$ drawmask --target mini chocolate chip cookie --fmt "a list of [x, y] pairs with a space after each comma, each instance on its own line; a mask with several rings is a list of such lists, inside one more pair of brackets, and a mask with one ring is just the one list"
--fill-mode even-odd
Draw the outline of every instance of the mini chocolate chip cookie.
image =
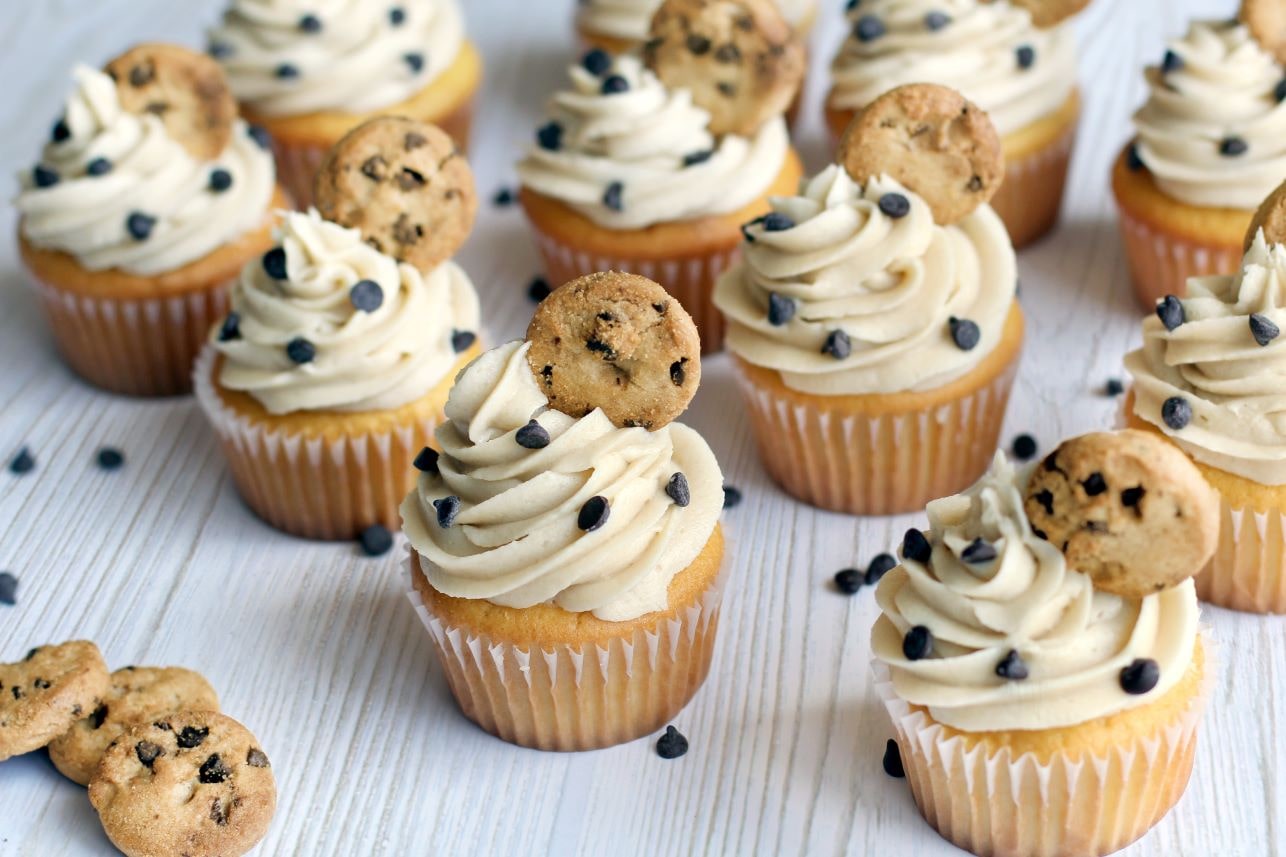
[[238, 110], [221, 66], [208, 56], [174, 45], [152, 43], [137, 46], [109, 62], [104, 70], [116, 81], [119, 100], [125, 110], [138, 115], [153, 114], [161, 118], [169, 134], [197, 159], [205, 161], [216, 158], [229, 144]]
[[1268, 245], [1286, 243], [1286, 183], [1283, 183], [1268, 195], [1255, 214], [1245, 236], [1244, 247], [1247, 251], [1252, 244], [1258, 231], [1263, 228]]
[[924, 199], [932, 209], [936, 223], [943, 225], [955, 223], [991, 199], [1004, 178], [1004, 164], [999, 135], [986, 113], [952, 89], [933, 84], [913, 84], [893, 89], [876, 99], [856, 116], [844, 134], [837, 158], [855, 180], [862, 183], [880, 174], [889, 175]]
[[1273, 54], [1279, 62], [1286, 62], [1286, 5], [1279, 0], [1243, 0], [1237, 17], [1250, 31], [1253, 36], [1265, 50]]
[[316, 177], [315, 196], [317, 209], [328, 220], [360, 230], [365, 240], [379, 251], [427, 272], [453, 256], [467, 239], [476, 214], [477, 198], [472, 170], [449, 136], [434, 125], [398, 117], [383, 117], [369, 121], [347, 134], [329, 153]]
[[1129, 431], [1088, 434], [1065, 442], [1034, 469], [1025, 496], [1025, 508], [1034, 531], [1062, 549], [1070, 567], [1090, 576], [1097, 589], [1136, 599], [1174, 586], [1201, 571], [1215, 551], [1219, 532], [1219, 499], [1188, 457], [1170, 442], [1149, 432]]
[[805, 50], [773, 0], [666, 0], [655, 13], [643, 52], [645, 62], [668, 87], [690, 89], [695, 103], [711, 113], [710, 131], [714, 134], [753, 135], [764, 123], [784, 113], [800, 87], [806, 70]]
[[1089, 5], [1090, 0], [1008, 0], [1011, 4], [1030, 11], [1033, 22], [1038, 28], [1050, 28], [1077, 14]]
[[680, 303], [652, 280], [625, 272], [595, 273], [570, 282], [553, 291], [538, 307], [527, 331], [529, 363], [551, 406], [577, 418], [599, 408], [619, 427], [639, 426], [652, 430], [663, 428], [686, 409], [700, 382], [700, 340], [695, 324]]
[[33, 648], [21, 662], [0, 665], [0, 761], [41, 748], [68, 730], [77, 720], [96, 708], [109, 683], [109, 673], [96, 645], [85, 640]]
[[181, 854], [190, 857], [232, 857], [246, 853], [265, 836], [276, 807], [276, 786], [268, 758], [253, 735], [237, 721], [213, 711], [181, 712], [156, 721], [131, 726], [108, 747], [89, 785], [89, 797], [110, 840], [129, 857], [170, 857]]
[[206, 679], [197, 673], [183, 668], [126, 667], [111, 674], [110, 687], [95, 708], [49, 745], [50, 758], [59, 771], [77, 784], [88, 785], [107, 747], [129, 727], [140, 722], [148, 722], [184, 710], [219, 710], [217, 695]]

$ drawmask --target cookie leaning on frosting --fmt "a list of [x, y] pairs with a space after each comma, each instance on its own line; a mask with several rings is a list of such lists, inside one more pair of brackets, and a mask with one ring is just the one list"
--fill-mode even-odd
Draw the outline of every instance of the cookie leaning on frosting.
[[[419, 483], [402, 504], [403, 527], [410, 544], [411, 600], [434, 638], [436, 652], [463, 713], [483, 728], [512, 743], [548, 750], [582, 750], [622, 743], [659, 729], [689, 701], [709, 671], [720, 600], [722, 477], [713, 453], [697, 432], [677, 422], [700, 378], [699, 344], [692, 318], [657, 284], [638, 276], [610, 271], [567, 283], [544, 300], [525, 341], [508, 343], [484, 354], [459, 373], [446, 407], [447, 419], [435, 433], [440, 453], [424, 450]], [[476, 641], [484, 655], [476, 659], [464, 641]], [[676, 383], [675, 363], [683, 361], [682, 383]]]
[[[1197, 730], [1213, 679], [1213, 666], [1199, 627], [1199, 609], [1192, 579], [1212, 556], [1217, 515], [1212, 490], [1188, 460], [1168, 454], [1162, 439], [1136, 432], [1082, 436], [1066, 442], [1044, 463], [1017, 470], [999, 452], [989, 472], [968, 491], [928, 504], [930, 531], [909, 530], [902, 546], [902, 564], [883, 578], [876, 595], [882, 612], [872, 632], [878, 691], [891, 717], [909, 785], [922, 814], [946, 839], [973, 853], [1098, 857], [1114, 852], [1148, 832], [1180, 798], [1191, 774]], [[1185, 510], [1192, 534], [1176, 540], [1175, 509]], [[949, 811], [959, 805], [974, 807], [969, 814]], [[1068, 552], [1060, 551], [1059, 537], [1070, 539]]]

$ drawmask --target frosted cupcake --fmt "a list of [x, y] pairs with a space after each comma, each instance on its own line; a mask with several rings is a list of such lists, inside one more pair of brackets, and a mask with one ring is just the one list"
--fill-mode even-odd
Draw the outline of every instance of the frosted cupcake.
[[[535, 144], [518, 166], [522, 201], [553, 283], [596, 271], [620, 269], [638, 273], [661, 283], [695, 318], [707, 352], [720, 348], [723, 326], [709, 299], [715, 278], [730, 265], [741, 241], [740, 225], [766, 212], [768, 195], [791, 192], [802, 171], [792, 147], [782, 114], [803, 75], [802, 51], [774, 11], [753, 18], [751, 30], [719, 35], [733, 25], [724, 6], [709, 7], [714, 19], [675, 19], [673, 9], [663, 5], [647, 65], [633, 54], [610, 58], [594, 53], [570, 70], [571, 88], [552, 98], [549, 121], [539, 129]], [[690, 36], [714, 44], [726, 36], [743, 59], [722, 66], [726, 80], [707, 67], [713, 51], [694, 55], [686, 46]], [[770, 61], [775, 70], [760, 89], [748, 59], [772, 46], [781, 49]], [[718, 94], [721, 84], [738, 93], [736, 98]]]
[[1188, 278], [1235, 272], [1241, 259], [1242, 240], [1256, 206], [1286, 175], [1286, 106], [1282, 106], [1286, 70], [1268, 45], [1258, 41], [1250, 28], [1234, 20], [1194, 22], [1184, 37], [1172, 41], [1159, 65], [1147, 68], [1148, 100], [1134, 116], [1135, 138], [1121, 151], [1112, 170], [1112, 187], [1119, 208], [1121, 233], [1137, 297], [1149, 308], [1168, 293], [1182, 296]]
[[[887, 514], [913, 511], [933, 499], [965, 488], [985, 470], [996, 447], [1021, 350], [1024, 322], [1015, 299], [1017, 261], [1003, 223], [985, 203], [943, 226], [926, 198], [885, 173], [866, 178], [871, 169], [855, 166], [862, 183], [834, 164], [803, 185], [797, 195], [772, 198], [773, 212], [747, 228], [742, 262], [719, 279], [714, 302], [728, 320], [728, 341], [764, 467], [789, 495], [813, 505], [852, 514]], [[917, 166], [903, 178], [926, 189], [947, 187], [950, 183]], [[877, 151], [868, 135], [856, 135], [847, 149], [852, 152]], [[942, 116], [956, 114], [955, 93], [931, 87], [930, 91], [948, 97]], [[891, 171], [901, 169], [896, 157], [880, 156]], [[883, 112], [890, 101], [879, 100], [873, 108]]]
[[73, 371], [94, 385], [113, 392], [146, 396], [174, 395], [190, 391], [192, 365], [210, 326], [226, 313], [228, 288], [243, 264], [271, 247], [271, 211], [285, 203], [276, 188], [272, 157], [240, 119], [218, 66], [197, 53], [166, 45], [142, 45], [112, 61], [105, 72], [81, 66], [73, 71], [75, 86], [36, 167], [20, 175], [17, 199], [19, 252], [35, 283], [61, 357]]
[[1003, 0], [866, 0], [848, 5], [849, 34], [832, 63], [832, 87], [826, 101], [826, 118], [837, 140], [857, 112], [886, 91], [909, 83], [935, 83], [954, 87], [988, 113], [1002, 137], [1008, 179], [991, 202], [1006, 225], [1016, 247], [1024, 247], [1056, 226], [1080, 111], [1075, 40], [1069, 18], [1086, 3], [1044, 4]]
[[226, 69], [231, 87], [248, 119], [270, 131], [283, 183], [301, 209], [312, 203], [312, 179], [328, 150], [351, 129], [378, 115], [395, 115], [435, 124], [451, 135], [463, 149], [468, 147], [473, 99], [481, 81], [482, 59], [466, 37], [462, 12], [456, 0], [391, 0], [387, 2], [316, 3], [311, 0], [233, 0], [219, 25], [209, 32], [209, 51]]
[[[706, 677], [713, 652], [720, 596], [722, 477], [714, 455], [697, 432], [669, 420], [682, 411], [699, 381], [699, 343], [690, 318], [658, 285], [628, 274], [601, 274], [564, 285], [541, 304], [525, 342], [512, 342], [486, 353], [459, 374], [437, 435], [440, 449], [401, 508], [410, 546], [411, 600], [432, 635], [440, 662], [462, 712], [484, 729], [512, 743], [545, 750], [585, 750], [621, 743], [658, 730], [687, 703]], [[671, 365], [685, 366], [684, 385], [672, 384]], [[627, 364], [632, 371], [620, 387], [609, 379]]]
[[[1212, 549], [1215, 523], [1209, 488], [1182, 457], [1166, 457], [1150, 436], [1131, 433], [1074, 439], [1053, 456], [1054, 470], [1039, 465], [1031, 478], [998, 454], [990, 471], [967, 492], [928, 504], [929, 532], [909, 531], [902, 547], [902, 564], [884, 577], [876, 594], [882, 613], [872, 632], [877, 691], [890, 715], [907, 780], [919, 810], [945, 839], [977, 855], [1020, 854], [1032, 857], [1095, 857], [1117, 851], [1155, 826], [1184, 793], [1193, 764], [1199, 723], [1213, 682], [1213, 666], [1199, 628], [1199, 606], [1191, 579]], [[1034, 505], [1047, 520], [1079, 524], [1100, 563], [1090, 572], [1055, 547], [1056, 538], [1046, 542], [1025, 509]], [[1179, 508], [1199, 516], [1180, 523], [1201, 534], [1176, 546], [1156, 541], [1173, 530], [1163, 516]], [[1119, 576], [1097, 575], [1120, 561], [1120, 543], [1133, 559]], [[1125, 582], [1142, 584], [1129, 595], [1112, 591]], [[1125, 539], [1118, 543], [1104, 535], [1109, 529]]]

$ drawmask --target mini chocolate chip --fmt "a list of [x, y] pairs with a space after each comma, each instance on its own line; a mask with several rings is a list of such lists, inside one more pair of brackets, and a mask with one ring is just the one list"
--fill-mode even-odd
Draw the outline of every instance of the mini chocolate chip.
[[1163, 404], [1161, 412], [1163, 420], [1168, 427], [1176, 431], [1185, 428], [1190, 422], [1192, 418], [1192, 409], [1187, 400], [1181, 397], [1176, 396], [1167, 399]]
[[516, 196], [510, 188], [506, 187], [502, 187], [496, 191], [492, 198], [493, 205], [497, 207], [507, 207], [512, 205], [516, 200]]
[[100, 177], [111, 172], [113, 168], [112, 162], [106, 158], [102, 157], [97, 157], [88, 162], [86, 169], [86, 175], [93, 177]]
[[905, 771], [898, 743], [893, 739], [888, 739], [882, 761], [883, 770], [888, 776], [901, 779], [905, 777]]
[[710, 160], [714, 153], [714, 149], [703, 149], [685, 155], [683, 159], [683, 165], [685, 168], [695, 166]]
[[622, 182], [614, 181], [608, 185], [603, 194], [602, 199], [602, 204], [610, 210], [619, 212], [623, 210], [623, 196], [624, 186]]
[[395, 27], [401, 26], [406, 21], [406, 13], [403, 7], [395, 6], [389, 9], [388, 17], [391, 25]]
[[287, 343], [286, 352], [287, 356], [294, 364], [301, 365], [310, 363], [316, 358], [316, 346], [304, 337], [295, 337]]
[[207, 188], [212, 192], [219, 193], [224, 192], [231, 188], [233, 181], [233, 176], [228, 170], [221, 168], [216, 168], [210, 172]]
[[[407, 213], [401, 213], [393, 225], [393, 237], [397, 243], [404, 246], [416, 244], [423, 235], [423, 227], [419, 224], [413, 223]], [[405, 173], [399, 180], [399, 185], [405, 181]], [[402, 188], [406, 189], [404, 183]]]
[[149, 238], [156, 224], [156, 218], [140, 212], [132, 212], [126, 220], [126, 229], [130, 236], [138, 241], [143, 241]]
[[1037, 441], [1032, 435], [1024, 433], [1015, 437], [1011, 447], [1014, 457], [1021, 461], [1028, 461], [1036, 456], [1038, 449]]
[[115, 471], [124, 465], [124, 455], [119, 449], [112, 447], [102, 447], [97, 451], [96, 458], [98, 467], [106, 471]]
[[695, 33], [688, 35], [685, 43], [688, 50], [693, 54], [698, 56], [703, 55], [709, 51], [712, 46], [710, 39]]
[[147, 741], [141, 741], [136, 744], [135, 752], [139, 762], [149, 769], [153, 767], [155, 760], [164, 754], [164, 750], [157, 744]]
[[594, 48], [587, 52], [583, 57], [581, 61], [582, 67], [587, 71], [596, 76], [601, 76], [609, 70], [612, 64], [612, 59], [610, 54], [603, 50], [598, 48]]
[[200, 746], [209, 735], [209, 727], [200, 727], [184, 726], [176, 738], [179, 747], [185, 749], [191, 749]]
[[17, 600], [18, 579], [11, 572], [0, 572], [0, 603], [9, 606], [16, 606]]
[[1094, 472], [1085, 480], [1081, 483], [1086, 495], [1092, 497], [1100, 495], [1109, 489], [1102, 474], [1098, 472]]
[[1126, 153], [1126, 161], [1127, 169], [1132, 172], [1138, 172], [1146, 168], [1146, 166], [1140, 155], [1137, 142], [1131, 142], [1128, 147]]
[[264, 768], [271, 767], [267, 756], [261, 749], [252, 747], [248, 752], [246, 762], [249, 766], [259, 768]]
[[373, 557], [381, 556], [387, 553], [392, 549], [394, 541], [392, 533], [383, 525], [375, 524], [364, 529], [359, 535], [358, 541], [362, 551], [366, 556]]
[[910, 210], [910, 203], [908, 198], [901, 193], [891, 192], [882, 195], [878, 202], [878, 208], [885, 215], [893, 219], [899, 219], [906, 216]]
[[323, 28], [321, 19], [314, 14], [304, 14], [299, 20], [298, 25], [298, 29], [302, 32], [310, 34], [320, 33]]
[[36, 463], [34, 455], [29, 448], [24, 446], [10, 459], [8, 466], [9, 472], [14, 475], [24, 475], [34, 470]]
[[670, 367], [669, 373], [672, 383], [676, 386], [682, 386], [686, 380], [686, 369], [684, 364], [688, 361], [686, 357], [672, 363]]
[[722, 509], [729, 510], [735, 508], [742, 502], [743, 498], [742, 492], [737, 488], [726, 484], [723, 488], [724, 496]]
[[943, 12], [939, 11], [930, 11], [924, 15], [924, 26], [930, 31], [935, 32], [944, 28], [950, 24], [952, 20], [950, 16]]
[[990, 562], [996, 559], [997, 552], [994, 546], [980, 537], [974, 539], [962, 552], [961, 557], [966, 563], [975, 564]]
[[1051, 453], [1043, 460], [1042, 465], [1043, 469], [1047, 472], [1061, 471], [1057, 461], [1057, 449]]
[[354, 308], [362, 312], [373, 313], [381, 307], [384, 301], [384, 293], [382, 288], [377, 282], [367, 279], [363, 279], [354, 284], [349, 291], [350, 302]]
[[1275, 102], [1280, 103], [1286, 100], [1286, 77], [1276, 84], [1273, 91]]
[[20, 687], [16, 686], [11, 686], [11, 695], [15, 700], [19, 700], [23, 698], [24, 694]]
[[976, 347], [979, 343], [981, 335], [978, 325], [970, 320], [953, 317], [949, 318], [949, 327], [951, 338], [958, 348], [964, 351], [969, 351]]
[[828, 335], [820, 352], [826, 354], [837, 360], [847, 359], [851, 354], [851, 340], [844, 330], [834, 330]]
[[1253, 337], [1259, 346], [1266, 347], [1280, 335], [1280, 327], [1262, 313], [1252, 313], [1249, 318], [1249, 324]]
[[1184, 65], [1184, 61], [1181, 56], [1172, 50], [1167, 49], [1163, 55], [1160, 67], [1162, 73], [1169, 73], [1181, 69]]
[[1171, 294], [1164, 297], [1156, 306], [1156, 314], [1168, 331], [1172, 331], [1186, 322], [1186, 315], [1184, 306], [1177, 296]]
[[736, 44], [730, 42], [722, 45], [716, 49], [714, 57], [717, 62], [724, 64], [734, 64], [740, 62], [742, 56], [740, 51]]
[[90, 714], [89, 719], [92, 729], [97, 730], [103, 725], [109, 713], [108, 705], [101, 704]]
[[515, 439], [518, 445], [524, 448], [533, 450], [546, 448], [551, 442], [551, 438], [547, 429], [536, 420], [532, 419], [524, 426], [518, 429], [515, 435]]
[[1010, 680], [1026, 680], [1029, 676], [1029, 669], [1016, 650], [1010, 650], [1003, 660], [996, 665], [995, 672], [999, 677]]
[[587, 532], [594, 532], [606, 524], [610, 516], [610, 505], [605, 497], [595, 495], [585, 502], [578, 514], [577, 523], [580, 530]]
[[33, 681], [33, 687], [38, 690], [48, 690], [52, 685], [48, 680], [37, 676]]
[[435, 475], [439, 474], [439, 463], [440, 453], [431, 447], [426, 446], [419, 452], [414, 460], [413, 465], [418, 471], [430, 473]]
[[931, 561], [932, 553], [932, 545], [920, 529], [912, 528], [905, 533], [901, 548], [902, 557], [926, 565]]
[[1122, 505], [1128, 508], [1137, 508], [1147, 491], [1141, 486], [1137, 486], [1123, 490], [1120, 496]]
[[835, 573], [833, 577], [834, 583], [838, 591], [844, 594], [851, 595], [858, 592], [864, 583], [864, 579], [862, 574], [858, 569], [852, 568], [846, 568]]
[[437, 523], [443, 530], [452, 526], [461, 509], [461, 502], [459, 496], [452, 495], [432, 501], [437, 514]]
[[417, 74], [421, 72], [425, 65], [425, 58], [423, 54], [419, 52], [410, 52], [405, 54], [401, 57], [413, 74]]
[[537, 141], [539, 146], [545, 150], [556, 151], [560, 149], [562, 142], [563, 128], [559, 123], [551, 121], [539, 128], [537, 132]]
[[261, 126], [255, 125], [249, 125], [247, 133], [256, 143], [262, 150], [271, 150], [272, 146], [272, 139], [271, 135], [266, 129]]
[[916, 625], [908, 630], [904, 637], [902, 649], [905, 657], [909, 660], [915, 661], [927, 658], [932, 654], [934, 641], [932, 633], [928, 627], [923, 625]]
[[798, 305], [794, 299], [773, 292], [769, 294], [767, 319], [772, 326], [781, 326], [787, 324], [796, 314]]
[[471, 331], [454, 330], [451, 337], [451, 345], [455, 353], [462, 353], [471, 347], [477, 341], [477, 334]]
[[71, 131], [64, 117], [55, 123], [51, 131], [51, 140], [55, 143], [59, 143], [64, 142], [71, 138]]
[[668, 725], [663, 735], [656, 742], [656, 752], [662, 758], [668, 760], [676, 759], [686, 754], [689, 748], [688, 740], [672, 725]]
[[794, 228], [796, 224], [793, 219], [786, 215], [779, 212], [771, 212], [764, 217], [762, 222], [765, 232], [771, 232], [786, 231]]
[[681, 508], [689, 506], [691, 500], [689, 483], [685, 475], [681, 472], [675, 472], [671, 477], [666, 486], [665, 493], [671, 498], [675, 505]]
[[52, 187], [58, 184], [60, 180], [60, 175], [56, 170], [42, 165], [36, 165], [32, 171], [32, 179], [35, 186], [42, 189]]
[[136, 88], [145, 86], [153, 82], [155, 78], [155, 70], [150, 61], [131, 68], [128, 77], [129, 84]]
[[533, 278], [528, 287], [527, 292], [529, 299], [536, 303], [542, 302], [551, 292], [551, 288], [549, 282], [543, 277], [538, 276]]
[[225, 782], [232, 773], [220, 758], [219, 754], [215, 753], [209, 756], [201, 765], [199, 769], [199, 782], [206, 784], [216, 784]]
[[211, 41], [206, 48], [207, 55], [214, 59], [219, 60], [225, 59], [231, 56], [233, 52], [232, 47], [225, 43], [217, 41]]
[[1024, 70], [1030, 69], [1034, 65], [1036, 58], [1035, 49], [1029, 45], [1022, 45], [1016, 49], [1015, 55], [1018, 67]]
[[1247, 152], [1249, 147], [1245, 140], [1234, 136], [1230, 136], [1223, 139], [1219, 145], [1219, 152], [1222, 156], [1229, 157], [1235, 157], [1243, 155]]
[[887, 31], [886, 25], [880, 18], [874, 15], [864, 15], [858, 19], [853, 28], [853, 36], [860, 42], [871, 42], [885, 35]]
[[1104, 385], [1104, 394], [1110, 397], [1115, 397], [1120, 395], [1125, 391], [1124, 383], [1118, 378], [1109, 378]]
[[284, 247], [276, 247], [266, 252], [262, 258], [262, 268], [274, 280], [287, 280], [287, 255]]
[[1120, 675], [1120, 685], [1127, 694], [1136, 695], [1145, 694], [1154, 689], [1159, 682], [1160, 674], [1158, 663], [1152, 659], [1136, 659], [1128, 666], [1122, 669]]
[[239, 327], [240, 317], [236, 311], [231, 311], [224, 319], [219, 329], [217, 336], [218, 342], [226, 342], [236, 340], [241, 338]]
[[290, 63], [281, 63], [276, 68], [274, 73], [277, 78], [283, 80], [289, 80], [298, 78], [300, 73], [298, 67]]
[[1047, 489], [1043, 489], [1032, 497], [1042, 507], [1047, 515], [1053, 515], [1054, 498], [1052, 492]]
[[605, 78], [601, 86], [601, 93], [606, 95], [626, 93], [630, 88], [628, 80], [624, 76], [614, 74]]
[[865, 584], [870, 585], [878, 583], [888, 572], [897, 567], [898, 563], [897, 559], [889, 553], [880, 553], [873, 557], [866, 570], [865, 577]]
[[755, 243], [755, 239], [749, 228], [762, 224], [766, 218], [760, 217], [743, 224], [740, 228], [744, 239], [748, 243]]

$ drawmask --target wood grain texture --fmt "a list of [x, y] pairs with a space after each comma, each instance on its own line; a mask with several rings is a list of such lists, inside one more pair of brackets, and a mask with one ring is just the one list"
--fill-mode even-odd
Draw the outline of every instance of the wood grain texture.
[[[746, 502], [726, 515], [733, 567], [712, 679], [676, 722], [692, 743], [682, 761], [661, 761], [647, 740], [593, 754], [551, 755], [513, 748], [482, 733], [458, 715], [403, 591], [400, 551], [379, 560], [361, 558], [353, 546], [312, 544], [279, 535], [257, 521], [237, 500], [212, 437], [191, 400], [140, 402], [98, 394], [76, 381], [58, 363], [9, 239], [0, 251], [0, 458], [30, 443], [40, 467], [22, 479], [0, 472], [0, 566], [21, 576], [20, 606], [0, 609], [0, 659], [18, 658], [33, 644], [84, 636], [98, 641], [111, 664], [180, 664], [203, 671], [218, 689], [227, 710], [254, 730], [271, 755], [281, 790], [280, 810], [260, 855], [528, 854], [959, 855], [919, 819], [904, 783], [887, 779], [878, 764], [890, 727], [870, 688], [868, 634], [876, 609], [869, 592], [845, 599], [828, 584], [833, 572], [889, 548], [918, 516], [861, 521], [804, 508], [774, 490], [758, 464], [724, 357], [714, 359], [688, 420], [706, 435]], [[1028, 430], [1048, 449], [1066, 434], [1111, 425], [1117, 404], [1098, 392], [1140, 336], [1107, 186], [1108, 169], [1144, 91], [1139, 69], [1195, 16], [1228, 16], [1233, 0], [1098, 0], [1081, 22], [1085, 111], [1062, 228], [1019, 260], [1031, 333], [1005, 436]], [[1286, 624], [1209, 609], [1207, 613], [1223, 668], [1188, 795], [1160, 827], [1123, 854], [1182, 857], [1286, 855]], [[14, 193], [13, 171], [29, 166], [58, 111], [72, 61], [99, 63], [134, 41], [159, 38], [196, 44], [220, 0], [0, 0], [0, 128], [0, 188]], [[512, 168], [572, 50], [569, 0], [463, 0], [488, 62], [473, 159], [483, 199], [513, 180]], [[82, 789], [62, 779], [40, 753], [0, 767], [0, 855], [88, 855], [110, 851]], [[538, 262], [519, 212], [485, 205], [462, 261], [483, 294], [491, 343], [520, 335], [533, 308], [523, 295]], [[819, 113], [827, 61], [842, 35], [837, 0], [824, 0], [801, 148], [814, 169], [828, 157]], [[101, 443], [123, 447], [129, 461], [118, 474], [99, 473], [92, 460]], [[14, 235], [14, 214], [0, 210], [0, 234]]]

